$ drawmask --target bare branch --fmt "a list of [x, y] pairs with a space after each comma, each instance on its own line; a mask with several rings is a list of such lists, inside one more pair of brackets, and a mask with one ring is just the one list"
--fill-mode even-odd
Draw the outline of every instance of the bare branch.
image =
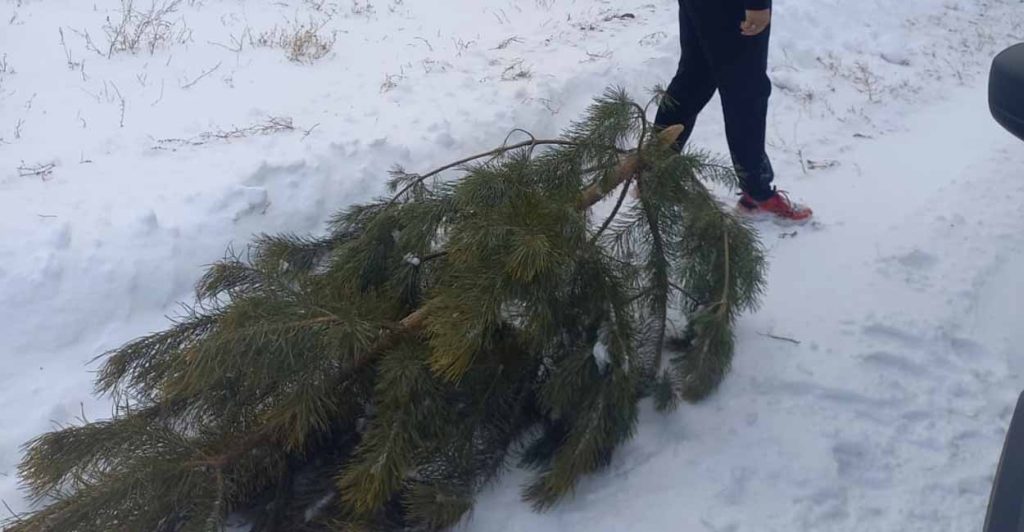
[[308, 137], [312, 132], [314, 130], [322, 124], [319, 123], [315, 124], [306, 130], [305, 131], [302, 137], [302, 139], [304, 139]]
[[201, 80], [220, 68], [222, 62], [218, 62], [214, 67], [205, 71], [192, 81], [180, 87], [183, 89], [189, 89]]
[[792, 338], [774, 335], [775, 334], [763, 333], [759, 332], [758, 334], [761, 336], [777, 340], [786, 342], [791, 343], [795, 345], [801, 345], [800, 341]]
[[31, 177], [38, 176], [44, 181], [52, 175], [53, 171], [57, 166], [55, 162], [33, 165], [26, 165], [23, 161], [17, 169], [20, 177]]
[[[285, 117], [271, 117], [262, 123], [243, 128], [236, 128], [229, 130], [219, 130], [211, 132], [204, 132], [197, 136], [188, 139], [176, 138], [166, 138], [156, 140], [157, 145], [152, 149], [171, 149], [175, 146], [200, 146], [215, 140], [228, 141], [228, 140], [258, 135], [266, 135], [296, 130], [291, 118]], [[307, 131], [312, 131], [312, 127]]]

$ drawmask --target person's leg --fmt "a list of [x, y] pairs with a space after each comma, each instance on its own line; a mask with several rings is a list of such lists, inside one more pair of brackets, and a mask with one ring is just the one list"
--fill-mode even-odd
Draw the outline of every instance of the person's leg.
[[728, 143], [733, 162], [743, 190], [756, 200], [765, 200], [773, 194], [774, 171], [765, 150], [768, 103], [772, 89], [767, 73], [767, 63], [770, 34], [770, 27], [756, 37], [742, 36], [739, 32], [739, 24], [742, 19], [742, 10], [737, 10], [733, 35], [724, 35], [718, 47], [722, 52], [721, 56], [713, 59], [713, 67], [715, 71], [721, 97]]
[[681, 56], [677, 72], [666, 91], [666, 97], [659, 107], [654, 124], [659, 127], [681, 124], [686, 128], [676, 143], [676, 149], [682, 149], [691, 135], [698, 115], [710, 100], [716, 89], [715, 77], [701, 43], [687, 2], [691, 0], [679, 0], [679, 25], [681, 49]]
[[744, 2], [740, 0], [685, 0], [690, 7], [690, 14], [708, 62], [713, 72], [722, 101], [728, 145], [744, 196], [739, 202], [746, 212], [762, 212], [793, 221], [809, 220], [813, 213], [808, 207], [791, 202], [784, 194], [777, 194], [772, 185], [774, 174], [770, 161], [765, 151], [766, 123], [768, 100], [771, 93], [771, 84], [767, 74], [767, 61], [770, 28], [754, 38], [741, 35], [740, 24], [745, 18]]

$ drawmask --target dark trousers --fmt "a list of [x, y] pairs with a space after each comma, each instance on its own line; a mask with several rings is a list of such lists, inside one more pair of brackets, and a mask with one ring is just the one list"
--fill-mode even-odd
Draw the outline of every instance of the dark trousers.
[[760, 201], [771, 196], [774, 173], [765, 149], [766, 116], [771, 87], [767, 72], [767, 62], [770, 27], [756, 37], [741, 36], [740, 23], [746, 18], [742, 0], [679, 0], [680, 34], [682, 53], [677, 72], [658, 111], [655, 124], [662, 127], [681, 123], [686, 129], [677, 145], [681, 149], [691, 135], [698, 115], [711, 99], [717, 89], [720, 93], [724, 116], [727, 139], [733, 163], [739, 177], [741, 189]]

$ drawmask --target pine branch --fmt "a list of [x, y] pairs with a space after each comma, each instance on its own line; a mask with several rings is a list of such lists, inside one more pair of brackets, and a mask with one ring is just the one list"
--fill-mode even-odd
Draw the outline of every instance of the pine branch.
[[675, 283], [670, 281], [669, 286], [679, 292], [685, 297], [690, 300], [692, 304], [697, 305], [703, 304], [700, 300]]
[[654, 278], [652, 288], [655, 292], [655, 318], [658, 322], [654, 340], [655, 357], [653, 367], [656, 372], [661, 370], [667, 324], [668, 296], [669, 284], [665, 244], [661, 234], [659, 221], [654, 215], [649, 206], [643, 203], [643, 198], [640, 199], [647, 219], [652, 239], [652, 260], [657, 262], [656, 267], [652, 274]]
[[[512, 130], [501, 146], [419, 175], [395, 168], [388, 186], [396, 195], [347, 209], [331, 219], [326, 237], [261, 236], [244, 256], [232, 255], [208, 270], [185, 320], [169, 330], [134, 341], [110, 354], [98, 380], [101, 390], [115, 392], [119, 405], [113, 420], [60, 430], [30, 443], [22, 470], [34, 494], [57, 501], [26, 519], [70, 532], [112, 529], [171, 531], [218, 529], [236, 512], [254, 516], [254, 530], [433, 529], [455, 525], [471, 508], [480, 487], [499, 474], [516, 442], [530, 442], [529, 458], [542, 470], [523, 495], [538, 508], [548, 508], [569, 494], [583, 476], [606, 466], [635, 429], [640, 397], [653, 390], [659, 406], [712, 392], [729, 366], [736, 313], [755, 304], [762, 277], [762, 258], [749, 228], [726, 214], [699, 181], [708, 178], [702, 156], [674, 152], [681, 125], [653, 133], [642, 108], [620, 90], [607, 92], [558, 140], [542, 140], [523, 130]], [[692, 311], [686, 361], [673, 362], [682, 380], [660, 371], [670, 291], [715, 304]], [[588, 210], [620, 190], [611, 214], [597, 227]], [[623, 206], [643, 178], [639, 206]], [[435, 177], [461, 165], [463, 176], [449, 180]], [[516, 133], [530, 137], [525, 142], [509, 143]]]
[[719, 303], [720, 307], [718, 312], [721, 317], [729, 310], [731, 291], [730, 285], [731, 281], [731, 274], [730, 270], [731, 266], [729, 235], [727, 231], [723, 233], [723, 240], [724, 256], [723, 275], [724, 279], [723, 283], [722, 298]]
[[546, 145], [571, 146], [577, 146], [578, 143], [566, 140], [558, 139], [547, 139], [539, 140], [531, 137], [531, 140], [511, 145], [504, 145], [494, 149], [464, 158], [454, 162], [444, 165], [425, 174], [417, 176], [413, 181], [409, 183], [396, 193], [388, 203], [386, 208], [389, 208], [396, 204], [403, 195], [416, 186], [423, 183], [424, 181], [443, 172], [483, 158], [499, 155], [525, 147], [533, 148], [537, 146]]
[[[601, 183], [595, 183], [583, 191], [577, 207], [581, 210], [588, 209], [602, 200], [607, 193], [633, 177], [641, 169], [641, 161], [638, 155], [635, 153], [624, 156], [614, 172], [614, 181], [607, 187], [603, 187]], [[401, 320], [400, 324], [403, 329], [411, 331], [419, 330], [426, 321], [428, 306], [418, 309]], [[659, 145], [668, 146], [675, 142], [682, 133], [684, 129], [682, 125], [675, 125], [664, 129], [659, 134]], [[380, 349], [373, 349], [374, 353]]]
[[615, 206], [610, 214], [603, 223], [597, 232], [592, 236], [590, 243], [592, 245], [598, 241], [598, 240], [616, 218], [627, 196], [630, 189], [631, 180], [627, 180], [624, 184], [622, 190]]

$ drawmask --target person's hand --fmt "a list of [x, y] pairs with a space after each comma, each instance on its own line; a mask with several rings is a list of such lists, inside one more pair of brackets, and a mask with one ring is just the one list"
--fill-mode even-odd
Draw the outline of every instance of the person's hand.
[[760, 34], [768, 27], [771, 22], [771, 9], [766, 9], [762, 10], [746, 10], [746, 19], [740, 25], [742, 35], [752, 37]]

